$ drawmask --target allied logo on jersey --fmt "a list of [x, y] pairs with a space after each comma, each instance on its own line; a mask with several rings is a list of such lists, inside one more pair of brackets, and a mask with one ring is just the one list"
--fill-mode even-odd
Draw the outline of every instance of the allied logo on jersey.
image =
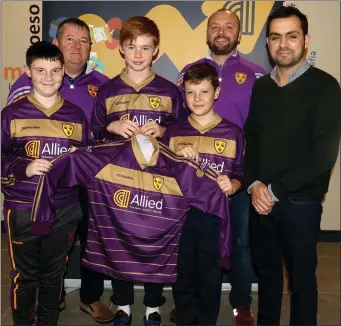
[[214, 146], [217, 153], [219, 154], [223, 153], [225, 149], [227, 144], [226, 140], [216, 139], [214, 141]]
[[122, 120], [130, 120], [130, 114], [128, 113], [126, 114], [125, 114], [119, 119]]
[[246, 81], [247, 77], [248, 76], [244, 73], [235, 73], [235, 78], [238, 83], [238, 84], [242, 84]]
[[150, 96], [149, 98], [149, 102], [150, 106], [154, 109], [156, 109], [160, 106], [161, 98], [156, 96]]
[[96, 97], [98, 91], [98, 87], [97, 87], [93, 85], [88, 85], [88, 90], [89, 94], [93, 97]]
[[26, 142], [25, 149], [26, 153], [28, 157], [35, 158], [39, 158], [40, 156], [40, 140], [32, 140], [27, 143]]
[[164, 183], [164, 178], [162, 177], [153, 177], [153, 184], [154, 188], [158, 191], [160, 191], [160, 190], [162, 187]]
[[196, 175], [198, 178], [202, 178], [204, 175], [205, 174], [204, 171], [198, 168], [196, 171]]
[[63, 131], [64, 133], [67, 137], [71, 137], [74, 131], [74, 126], [73, 124], [65, 123], [66, 124], [62, 124]]
[[116, 191], [113, 197], [114, 202], [117, 206], [121, 207], [126, 208], [129, 206], [129, 202], [131, 193], [131, 191], [127, 190], [120, 190]]

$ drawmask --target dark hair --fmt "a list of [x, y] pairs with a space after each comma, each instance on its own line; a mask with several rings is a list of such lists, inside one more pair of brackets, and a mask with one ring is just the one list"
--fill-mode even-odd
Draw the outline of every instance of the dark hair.
[[63, 32], [64, 26], [67, 24], [73, 25], [79, 27], [79, 28], [87, 30], [89, 34], [89, 41], [91, 37], [89, 26], [82, 20], [78, 18], [70, 18], [66, 19], [59, 24], [57, 29], [56, 36], [57, 40], [60, 38]]
[[207, 63], [198, 63], [193, 65], [185, 72], [183, 79], [184, 83], [188, 81], [191, 83], [198, 84], [204, 80], [212, 81], [211, 82], [215, 90], [219, 85], [219, 78], [217, 70], [211, 64]]
[[292, 6], [282, 6], [275, 10], [268, 18], [266, 29], [266, 35], [268, 38], [270, 31], [270, 25], [272, 21], [272, 20], [280, 18], [286, 18], [294, 16], [298, 17], [301, 22], [301, 27], [303, 31], [305, 37], [308, 33], [308, 22], [307, 17], [296, 8]]
[[34, 61], [38, 59], [40, 59], [52, 61], [60, 61], [62, 65], [63, 63], [64, 65], [64, 60], [63, 55], [59, 48], [55, 45], [49, 42], [45, 41], [39, 41], [30, 46], [26, 52], [26, 64], [29, 68], [33, 62]]

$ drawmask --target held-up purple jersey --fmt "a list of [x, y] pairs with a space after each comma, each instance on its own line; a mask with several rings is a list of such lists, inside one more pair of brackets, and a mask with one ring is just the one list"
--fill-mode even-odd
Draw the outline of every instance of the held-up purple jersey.
[[[225, 119], [232, 122], [242, 128], [243, 128], [249, 112], [250, 101], [253, 85], [257, 78], [261, 76], [265, 73], [263, 68], [241, 57], [237, 50], [236, 54], [228, 58], [222, 66], [220, 66], [209, 56], [192, 63], [184, 67], [179, 76], [178, 84], [182, 98], [184, 107], [185, 107], [185, 103], [183, 83], [183, 77], [188, 68], [197, 63], [208, 63], [214, 66], [218, 72], [221, 90], [219, 97], [215, 102], [215, 112], [217, 113]], [[182, 111], [183, 115], [189, 114], [188, 110], [185, 109]]]
[[120, 75], [115, 77], [103, 85], [99, 91], [93, 111], [91, 126], [94, 138], [99, 141], [106, 141], [122, 140], [124, 137], [110, 133], [106, 129], [110, 122], [120, 120], [130, 120], [140, 126], [142, 126], [148, 122], [153, 120], [165, 128], [178, 120], [179, 109], [181, 100], [179, 91], [174, 84], [160, 76], [153, 74], [137, 84], [128, 77], [124, 68]]
[[[109, 78], [97, 71], [93, 70], [91, 70], [89, 66], [86, 72], [75, 79], [74, 83], [71, 86], [70, 82], [66, 76], [64, 76], [63, 83], [59, 91], [64, 99], [66, 99], [82, 109], [89, 123], [91, 118], [93, 106], [98, 89], [104, 83], [109, 80]], [[8, 105], [16, 101], [20, 98], [27, 96], [32, 90], [32, 81], [24, 72], [16, 81], [11, 88], [8, 97], [7, 105]]]
[[[1, 177], [2, 185], [2, 190], [4, 194], [4, 207], [8, 209], [19, 210], [31, 210], [39, 177], [35, 176], [28, 178], [26, 175], [26, 166], [35, 159], [40, 158], [49, 160], [53, 158], [69, 151], [72, 146], [80, 147], [88, 144], [89, 127], [85, 116], [81, 109], [70, 102], [61, 98], [51, 107], [47, 109], [40, 104], [30, 93], [29, 95], [4, 108], [1, 117], [1, 123], [2, 127], [1, 134], [2, 173]], [[78, 201], [78, 195], [76, 189], [59, 189], [55, 199], [56, 208], [74, 203]]]
[[200, 159], [221, 174], [227, 175], [231, 179], [236, 179], [242, 183], [244, 174], [243, 167], [243, 160], [245, 143], [242, 131], [238, 126], [222, 118], [217, 113], [215, 119], [207, 125], [203, 127], [191, 116], [184, 120], [169, 127], [164, 134], [163, 141], [170, 149], [176, 152], [190, 145], [194, 146], [199, 153]]
[[[149, 163], [146, 162], [136, 138], [126, 141], [109, 143], [89, 148], [80, 149], [71, 154], [66, 154], [54, 160], [52, 170], [40, 178], [34, 205], [32, 210], [33, 232], [43, 234], [47, 232], [55, 216], [53, 204], [54, 193], [58, 187], [69, 187], [81, 185], [87, 188], [89, 199], [89, 214], [90, 218], [86, 251], [83, 257], [83, 264], [87, 267], [112, 277], [135, 281], [162, 283], [175, 282], [178, 244], [186, 213], [191, 206], [221, 218], [222, 231], [229, 227], [228, 201], [216, 183], [218, 173], [204, 164], [200, 165], [177, 156], [167, 147], [150, 137], [154, 148], [154, 152]], [[220, 232], [221, 256], [226, 257], [230, 255], [230, 233]]]

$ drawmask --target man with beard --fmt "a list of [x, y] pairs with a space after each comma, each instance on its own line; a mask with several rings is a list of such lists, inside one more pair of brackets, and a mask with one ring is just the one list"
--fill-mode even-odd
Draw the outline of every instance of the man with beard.
[[[243, 128], [248, 114], [252, 88], [256, 78], [264, 74], [263, 68], [241, 57], [237, 49], [242, 35], [239, 17], [234, 12], [224, 9], [220, 9], [211, 15], [208, 20], [207, 31], [207, 44], [210, 50], [207, 57], [199, 60], [186, 66], [180, 74], [178, 84], [183, 96], [183, 77], [188, 68], [197, 63], [206, 62], [214, 66], [218, 71], [221, 90], [220, 95], [214, 104], [215, 112], [227, 120]], [[231, 197], [231, 210], [232, 250], [231, 264], [232, 268], [229, 277], [232, 287], [230, 294], [230, 300], [237, 325], [254, 325], [254, 319], [250, 307], [251, 303], [252, 265], [249, 244], [249, 196], [246, 191], [240, 191]], [[170, 315], [170, 320], [175, 321], [176, 313], [174, 309]], [[205, 237], [205, 234], [199, 236]]]
[[280, 7], [269, 17], [267, 25], [267, 43], [270, 55], [276, 65], [270, 74], [259, 79], [254, 86], [251, 100], [250, 113], [244, 129], [246, 138], [245, 171], [247, 187], [251, 194], [253, 207], [250, 213], [251, 248], [259, 284], [258, 325], [279, 325], [280, 321], [283, 285], [283, 259], [286, 266], [291, 294], [291, 308], [290, 325], [317, 325], [317, 287], [316, 278], [317, 256], [316, 247], [319, 233], [322, 210], [321, 202], [328, 189], [331, 172], [338, 156], [341, 126], [341, 91], [337, 80], [325, 72], [310, 66], [305, 57], [309, 42], [307, 17], [294, 7]]

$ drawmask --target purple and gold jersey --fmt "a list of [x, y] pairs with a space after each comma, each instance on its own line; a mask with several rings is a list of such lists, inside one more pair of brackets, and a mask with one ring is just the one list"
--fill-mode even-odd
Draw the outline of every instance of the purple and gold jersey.
[[[72, 145], [78, 147], [87, 145], [89, 140], [89, 129], [87, 120], [81, 109], [68, 101], [60, 97], [58, 101], [50, 108], [45, 108], [30, 94], [22, 99], [4, 108], [2, 112], [1, 120], [2, 124], [1, 139], [2, 165], [2, 190], [4, 194], [4, 207], [9, 209], [20, 210], [31, 210], [39, 176], [34, 176], [29, 179], [26, 175], [26, 167], [35, 159], [40, 158], [49, 160], [70, 150]], [[55, 199], [56, 207], [72, 204], [78, 200], [76, 189], [59, 189]]]
[[190, 145], [196, 148], [202, 161], [221, 174], [225, 174], [231, 179], [236, 179], [242, 183], [244, 174], [243, 167], [243, 160], [245, 144], [244, 137], [241, 129], [236, 125], [222, 118], [217, 113], [215, 119], [203, 128], [191, 115], [187, 119], [169, 127], [164, 134], [163, 141], [172, 151], [176, 152]]
[[130, 120], [141, 127], [148, 122], [155, 120], [161, 126], [166, 127], [172, 124], [178, 120], [180, 105], [180, 92], [174, 84], [160, 76], [153, 74], [144, 80], [137, 84], [128, 77], [124, 68], [122, 73], [104, 84], [99, 91], [94, 108], [92, 118], [91, 128], [95, 139], [99, 141], [109, 141], [122, 140], [124, 137], [110, 133], [106, 129], [110, 122], [120, 120]]
[[[135, 136], [130, 140], [105, 144], [89, 148], [80, 149], [71, 154], [65, 154], [54, 160], [51, 172], [40, 178], [34, 205], [32, 210], [33, 232], [37, 234], [46, 234], [52, 222], [55, 214], [53, 203], [54, 193], [58, 187], [70, 187], [81, 185], [87, 188], [89, 199], [89, 213], [90, 217], [86, 250], [83, 259], [83, 264], [87, 267], [112, 277], [135, 281], [162, 283], [175, 282], [178, 244], [186, 213], [192, 206], [222, 219], [222, 230], [229, 227], [228, 201], [216, 182], [217, 172], [211, 169], [205, 164], [200, 165], [177, 156], [166, 146], [149, 137], [154, 147], [154, 152], [148, 164], [145, 159]], [[221, 251], [221, 257], [228, 257], [230, 253], [230, 233], [220, 232]]]

